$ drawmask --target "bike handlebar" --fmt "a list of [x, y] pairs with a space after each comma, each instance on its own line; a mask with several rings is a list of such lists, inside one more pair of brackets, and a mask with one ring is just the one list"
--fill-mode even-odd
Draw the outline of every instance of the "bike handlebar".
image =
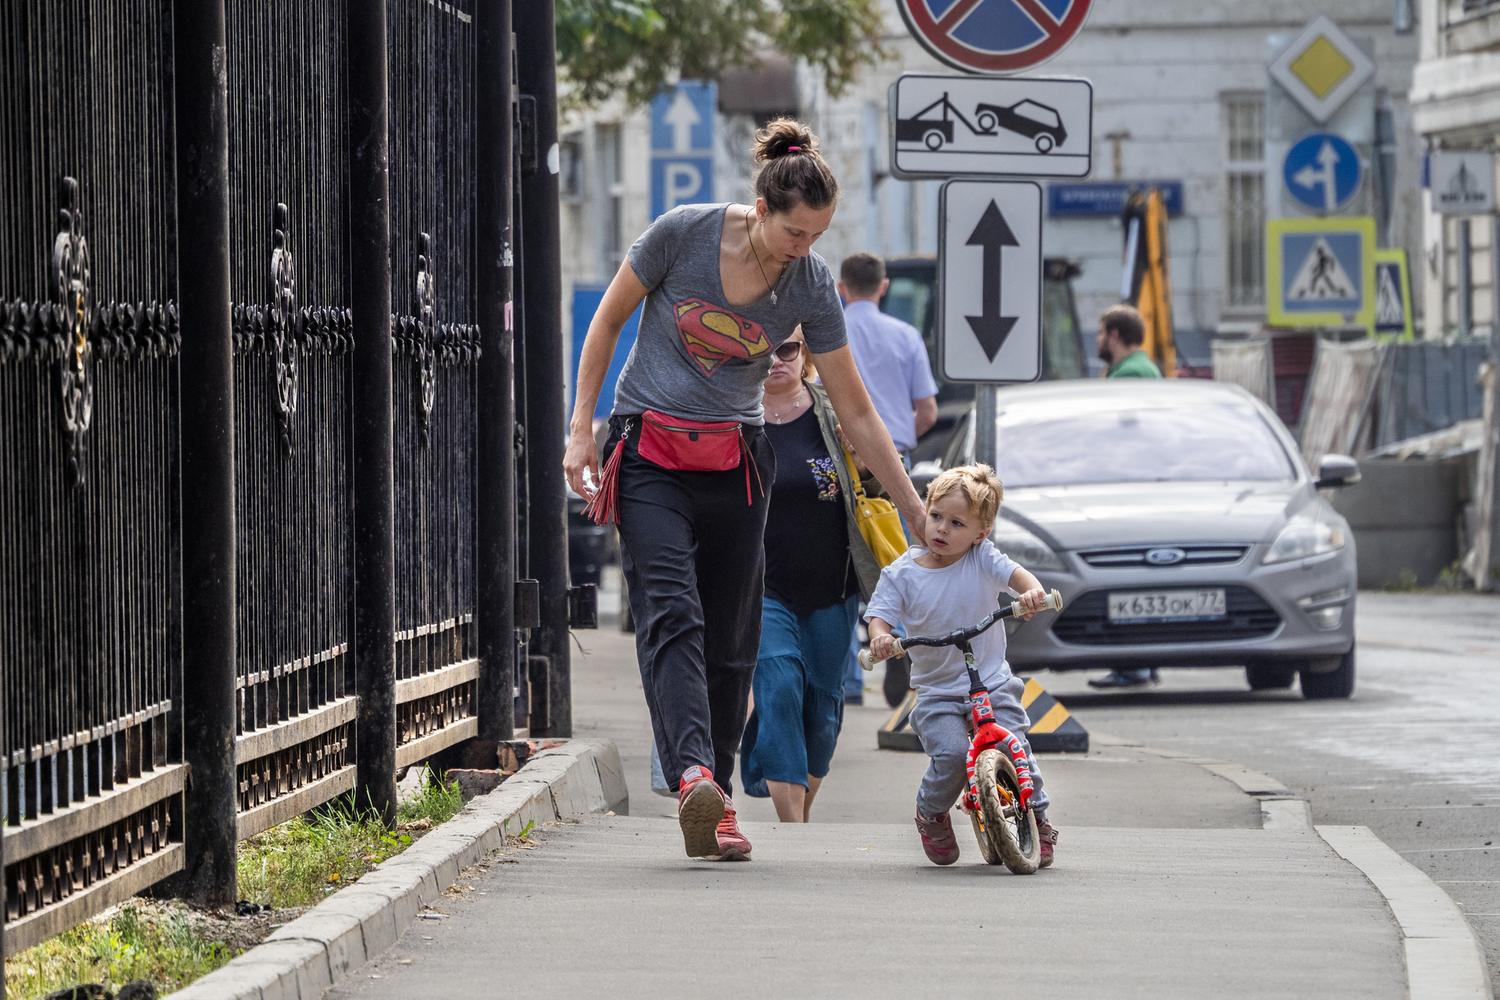
[[[896, 649], [890, 658], [901, 657], [906, 649], [914, 646], [935, 647], [955, 645], [974, 638], [986, 631], [997, 622], [1006, 618], [1025, 615], [1027, 611], [1018, 600], [1000, 608], [980, 622], [972, 626], [955, 630], [942, 636], [912, 636], [904, 638], [896, 638]], [[1060, 592], [1054, 588], [1046, 596], [1040, 610], [1061, 611], [1064, 605]], [[864, 670], [872, 670], [875, 664], [883, 661], [874, 657], [872, 649], [860, 650], [857, 659]]]

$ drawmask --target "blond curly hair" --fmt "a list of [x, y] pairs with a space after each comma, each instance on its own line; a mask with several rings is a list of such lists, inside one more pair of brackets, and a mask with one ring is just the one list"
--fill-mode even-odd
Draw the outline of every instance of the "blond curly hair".
[[929, 483], [926, 494], [926, 504], [929, 509], [937, 502], [956, 492], [965, 498], [971, 515], [982, 525], [988, 526], [998, 513], [1003, 497], [1003, 485], [990, 465], [976, 463], [952, 468], [944, 471]]

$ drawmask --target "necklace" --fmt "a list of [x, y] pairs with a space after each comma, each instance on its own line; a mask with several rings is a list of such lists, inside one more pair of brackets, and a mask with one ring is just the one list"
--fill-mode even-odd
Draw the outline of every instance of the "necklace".
[[767, 275], [754, 244], [750, 223], [750, 218], [752, 211], [747, 210], [744, 220], [748, 241], [767, 289], [770, 294], [770, 302], [773, 307], [777, 304], [777, 294]]
[[774, 410], [770, 408], [768, 400], [766, 407], [766, 414], [773, 424], [781, 424], [786, 422], [787, 418], [802, 409], [809, 397], [805, 387], [799, 383], [797, 395], [785, 410]]

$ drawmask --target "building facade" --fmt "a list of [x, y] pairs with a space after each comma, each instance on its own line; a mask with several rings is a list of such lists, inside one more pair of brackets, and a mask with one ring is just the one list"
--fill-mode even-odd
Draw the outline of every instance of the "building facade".
[[[1176, 325], [1207, 332], [1254, 329], [1264, 326], [1264, 227], [1267, 216], [1292, 211], [1282, 206], [1279, 155], [1287, 145], [1286, 116], [1266, 67], [1303, 27], [1312, 13], [1300, 0], [1100, 0], [1079, 37], [1036, 74], [1088, 77], [1094, 89], [1093, 180], [1127, 182], [1174, 181], [1182, 183], [1182, 211], [1170, 222], [1169, 245]], [[894, 56], [837, 99], [828, 97], [813, 74], [792, 65], [721, 81], [715, 199], [749, 201], [751, 171], [747, 151], [757, 121], [779, 112], [794, 113], [814, 126], [845, 190], [832, 229], [816, 247], [834, 267], [849, 252], [865, 249], [892, 256], [936, 252], [939, 181], [897, 181], [889, 172], [890, 128], [886, 91], [902, 72], [952, 74], [911, 39], [891, 4], [887, 35]], [[1407, 101], [1418, 52], [1418, 34], [1401, 14], [1404, 0], [1328, 0], [1319, 5], [1372, 59], [1376, 71], [1359, 100], [1340, 113], [1360, 132], [1366, 179], [1355, 209], [1376, 215], [1382, 245], [1406, 247], [1415, 262], [1422, 248], [1421, 156]], [[565, 189], [575, 192], [564, 207], [565, 280], [582, 288], [608, 280], [634, 237], [649, 223], [649, 130], [646, 112], [605, 107], [565, 122]], [[1117, 216], [1044, 219], [1045, 253], [1077, 260], [1083, 270], [1075, 283], [1083, 323], [1121, 297], [1123, 233]]]
[[[1421, 48], [1410, 97], [1415, 128], [1426, 149], [1495, 151], [1500, 141], [1500, 0], [1423, 0], [1421, 10]], [[1496, 319], [1495, 297], [1494, 216], [1461, 217], [1430, 212], [1425, 218], [1424, 246], [1413, 277], [1420, 273], [1426, 304], [1423, 333], [1429, 337], [1492, 332]], [[1424, 193], [1424, 203], [1430, 207], [1430, 197]]]

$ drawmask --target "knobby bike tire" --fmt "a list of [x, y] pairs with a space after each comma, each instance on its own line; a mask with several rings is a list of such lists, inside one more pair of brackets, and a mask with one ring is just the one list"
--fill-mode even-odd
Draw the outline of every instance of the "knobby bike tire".
[[980, 803], [985, 812], [985, 836], [989, 841], [991, 852], [982, 851], [988, 862], [990, 853], [997, 855], [1000, 862], [1015, 874], [1032, 874], [1038, 870], [1040, 859], [1040, 844], [1034, 815], [1029, 809], [1022, 812], [1018, 809], [1020, 785], [1013, 763], [1005, 752], [997, 748], [990, 748], [979, 755], [976, 761], [976, 773]]

